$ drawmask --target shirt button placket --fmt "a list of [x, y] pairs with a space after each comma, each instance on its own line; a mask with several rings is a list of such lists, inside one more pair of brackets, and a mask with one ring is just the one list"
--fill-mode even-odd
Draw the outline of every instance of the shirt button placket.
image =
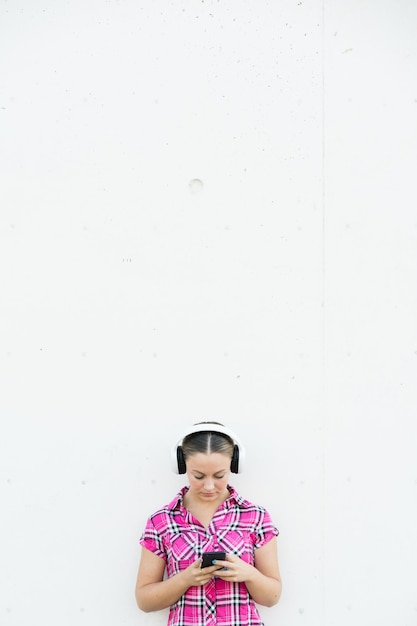
[[216, 615], [216, 587], [214, 579], [213, 579], [207, 583], [206, 588], [206, 612], [205, 626], [216, 626], [217, 622]]

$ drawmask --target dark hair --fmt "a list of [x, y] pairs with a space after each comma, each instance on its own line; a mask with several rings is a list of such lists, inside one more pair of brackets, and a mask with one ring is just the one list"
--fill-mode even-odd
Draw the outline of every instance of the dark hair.
[[[210, 430], [191, 433], [184, 438], [181, 445], [185, 461], [188, 457], [198, 453], [210, 454], [211, 453], [218, 453], [229, 456], [231, 458], [233, 457], [234, 443], [232, 439], [227, 435], [211, 429]], [[194, 425], [199, 425], [207, 423], [211, 425], [216, 424], [223, 426], [220, 422], [200, 422]]]

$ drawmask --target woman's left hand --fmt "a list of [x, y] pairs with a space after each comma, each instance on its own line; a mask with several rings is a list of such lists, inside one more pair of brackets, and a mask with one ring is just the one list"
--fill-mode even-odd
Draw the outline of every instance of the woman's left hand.
[[215, 571], [216, 577], [233, 582], [245, 582], [250, 581], [253, 577], [255, 568], [234, 554], [228, 554], [226, 556], [226, 560], [216, 560], [216, 566], [223, 566], [223, 569], [219, 569]]

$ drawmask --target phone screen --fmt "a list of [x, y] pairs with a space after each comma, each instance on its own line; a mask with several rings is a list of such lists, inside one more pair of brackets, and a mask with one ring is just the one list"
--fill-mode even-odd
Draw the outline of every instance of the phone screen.
[[201, 566], [202, 568], [207, 567], [213, 565], [212, 561], [215, 560], [226, 560], [226, 553], [224, 552], [214, 551], [216, 552], [209, 552], [203, 553], [202, 558], [203, 558]]

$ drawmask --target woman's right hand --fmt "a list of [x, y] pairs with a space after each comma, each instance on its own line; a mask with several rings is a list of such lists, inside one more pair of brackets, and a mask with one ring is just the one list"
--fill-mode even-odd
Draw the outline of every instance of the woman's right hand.
[[215, 574], [219, 567], [218, 565], [211, 566], [206, 568], [201, 568], [201, 559], [198, 559], [185, 569], [172, 576], [165, 578], [164, 576], [166, 564], [164, 559], [144, 548], [143, 547], [138, 573], [135, 592], [138, 607], [145, 612], [149, 612], [167, 608], [176, 602], [191, 586], [204, 586]]
[[213, 565], [205, 568], [201, 568], [201, 559], [198, 559], [188, 567], [184, 572], [187, 577], [190, 586], [201, 586], [205, 585], [208, 581], [212, 579], [215, 573], [219, 568], [219, 565]]

